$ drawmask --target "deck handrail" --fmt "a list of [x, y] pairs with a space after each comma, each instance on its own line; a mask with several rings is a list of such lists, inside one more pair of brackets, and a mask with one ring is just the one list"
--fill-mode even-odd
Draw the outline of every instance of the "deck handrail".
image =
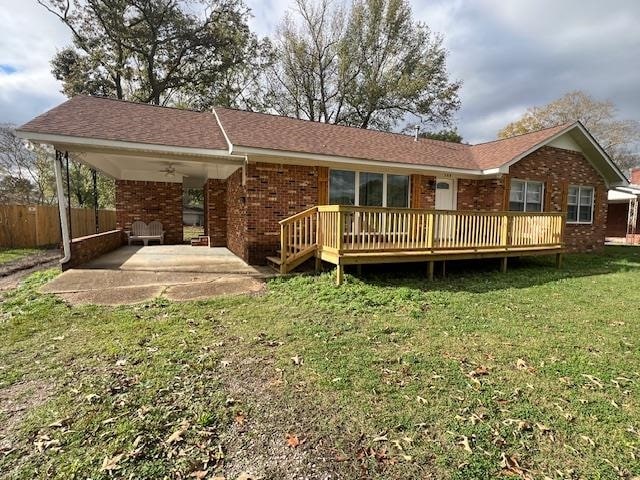
[[299, 263], [313, 254], [323, 251], [338, 255], [353, 253], [406, 251], [410, 252], [423, 251], [431, 253], [466, 249], [476, 251], [498, 250], [509, 251], [513, 249], [532, 248], [563, 247], [565, 213], [555, 212], [489, 212], [353, 206], [337, 205], [322, 205], [307, 209], [281, 221], [281, 265], [286, 272], [286, 264]]

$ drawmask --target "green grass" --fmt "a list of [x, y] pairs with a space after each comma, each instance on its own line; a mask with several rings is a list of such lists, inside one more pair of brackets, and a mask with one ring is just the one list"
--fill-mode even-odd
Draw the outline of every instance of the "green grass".
[[0, 265], [32, 255], [42, 251], [38, 249], [28, 248], [11, 248], [13, 249], [0, 248]]
[[[53, 297], [37, 294], [36, 288], [57, 272], [37, 273], [0, 305], [0, 400], [12, 395], [26, 410], [0, 418], [0, 478], [109, 478], [109, 472], [99, 470], [104, 459], [121, 455], [115, 476], [137, 478], [185, 477], [201, 469], [235, 479], [242, 470], [264, 478], [324, 478], [323, 473], [332, 473], [334, 478], [404, 478], [487, 479], [513, 474], [522, 478], [603, 479], [634, 478], [640, 474], [640, 249], [610, 246], [601, 254], [567, 256], [563, 270], [556, 270], [551, 259], [530, 259], [501, 274], [492, 262], [450, 265], [448, 278], [427, 283], [421, 269], [369, 270], [360, 278], [348, 274], [343, 287], [335, 287], [331, 273], [272, 280], [265, 295], [230, 297], [180, 304], [161, 300], [131, 307], [70, 307]], [[296, 448], [287, 447], [287, 433], [304, 441]], [[178, 441], [168, 442], [171, 434], [185, 430]]]

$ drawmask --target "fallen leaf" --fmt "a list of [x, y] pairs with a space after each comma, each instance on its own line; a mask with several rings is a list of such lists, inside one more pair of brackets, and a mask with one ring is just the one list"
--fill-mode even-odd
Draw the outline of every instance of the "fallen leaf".
[[291, 357], [291, 359], [296, 366], [300, 366], [304, 364], [304, 362], [303, 358], [297, 355], [293, 357]]
[[243, 472], [237, 478], [237, 480], [256, 480], [256, 477], [247, 473]]
[[420, 396], [417, 396], [416, 399], [419, 403], [426, 404], [427, 402], [428, 401], [424, 398]]
[[63, 335], [61, 336], [53, 337], [52, 340], [56, 341], [60, 341], [64, 339], [66, 337]]
[[118, 463], [122, 458], [123, 458], [124, 454], [119, 454], [111, 458], [107, 457], [104, 458], [100, 471], [111, 471], [115, 470], [119, 468]]
[[190, 477], [193, 477], [197, 479], [197, 480], [201, 480], [205, 478], [207, 476], [208, 472], [207, 470], [198, 470], [189, 474]]
[[115, 365], [119, 367], [121, 366], [125, 366], [127, 364], [127, 360], [125, 359], [120, 359], [116, 361]]
[[479, 366], [469, 372], [468, 375], [473, 378], [475, 377], [489, 375], [489, 370], [487, 367], [483, 366]]
[[467, 436], [462, 436], [462, 440], [459, 441], [458, 444], [459, 445], [463, 446], [464, 450], [465, 450], [469, 453], [472, 453], [472, 449], [471, 449], [469, 440]]
[[298, 437], [298, 436], [291, 434], [287, 434], [286, 439], [287, 445], [292, 448], [297, 448], [301, 443], [301, 442]]
[[228, 367], [229, 365], [230, 367], [231, 362], [226, 360], [221, 360], [223, 361], [220, 361], [221, 366], [224, 368]]
[[239, 425], [244, 425], [246, 418], [244, 414], [245, 413], [239, 412], [235, 415], [234, 421]]
[[171, 443], [175, 443], [180, 441], [183, 440], [183, 436], [190, 426], [188, 422], [184, 421], [180, 426], [180, 428], [173, 433], [166, 439], [166, 443], [171, 444]]

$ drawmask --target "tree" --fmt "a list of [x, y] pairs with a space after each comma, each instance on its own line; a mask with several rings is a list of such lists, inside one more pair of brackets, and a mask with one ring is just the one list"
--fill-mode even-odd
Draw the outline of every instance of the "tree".
[[445, 129], [437, 131], [431, 132], [427, 132], [419, 133], [419, 137], [424, 138], [449, 142], [454, 143], [463, 143], [463, 138], [456, 129], [451, 129], [449, 130]]
[[8, 201], [27, 204], [48, 204], [53, 202], [55, 193], [54, 176], [51, 158], [52, 152], [46, 147], [39, 145], [32, 145], [28, 148], [24, 141], [15, 136], [12, 125], [0, 125], [0, 177], [2, 177], [2, 186], [4, 201]]
[[632, 120], [619, 119], [617, 107], [610, 100], [600, 101], [581, 91], [572, 91], [546, 105], [529, 108], [525, 114], [518, 120], [509, 124], [498, 133], [499, 138], [505, 138], [549, 127], [571, 122], [580, 121], [595, 138], [616, 164], [622, 169], [627, 169], [640, 163], [640, 154], [637, 150], [637, 143], [640, 139], [640, 123]]
[[72, 45], [57, 53], [52, 62], [53, 73], [63, 84], [63, 92], [69, 96], [81, 93], [103, 95], [155, 104], [168, 104], [175, 97], [187, 105], [212, 103], [208, 99], [226, 91], [229, 76], [235, 71], [241, 71], [257, 47], [257, 42], [249, 30], [247, 23], [248, 11], [241, 0], [193, 0], [189, 2], [174, 0], [37, 0], [50, 12], [58, 17], [72, 31]]
[[273, 64], [267, 73], [267, 99], [279, 114], [322, 122], [388, 130], [396, 126], [406, 114], [417, 115], [423, 123], [449, 125], [460, 104], [458, 93], [461, 83], [457, 81], [449, 81], [446, 65], [447, 52], [442, 45], [442, 38], [431, 33], [427, 26], [413, 21], [411, 10], [406, 0], [355, 0], [348, 12], [328, 0], [296, 0], [295, 15], [286, 15], [278, 28], [275, 40]]

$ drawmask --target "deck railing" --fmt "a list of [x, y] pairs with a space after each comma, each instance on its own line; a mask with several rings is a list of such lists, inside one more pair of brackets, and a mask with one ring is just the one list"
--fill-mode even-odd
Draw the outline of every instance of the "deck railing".
[[502, 249], [507, 250], [550, 247], [561, 247], [563, 243], [564, 213], [446, 211], [329, 205], [310, 208], [281, 222], [281, 261], [283, 265], [309, 255], [312, 250], [324, 250], [339, 254], [374, 252], [415, 251], [436, 252], [462, 250], [488, 250]]

